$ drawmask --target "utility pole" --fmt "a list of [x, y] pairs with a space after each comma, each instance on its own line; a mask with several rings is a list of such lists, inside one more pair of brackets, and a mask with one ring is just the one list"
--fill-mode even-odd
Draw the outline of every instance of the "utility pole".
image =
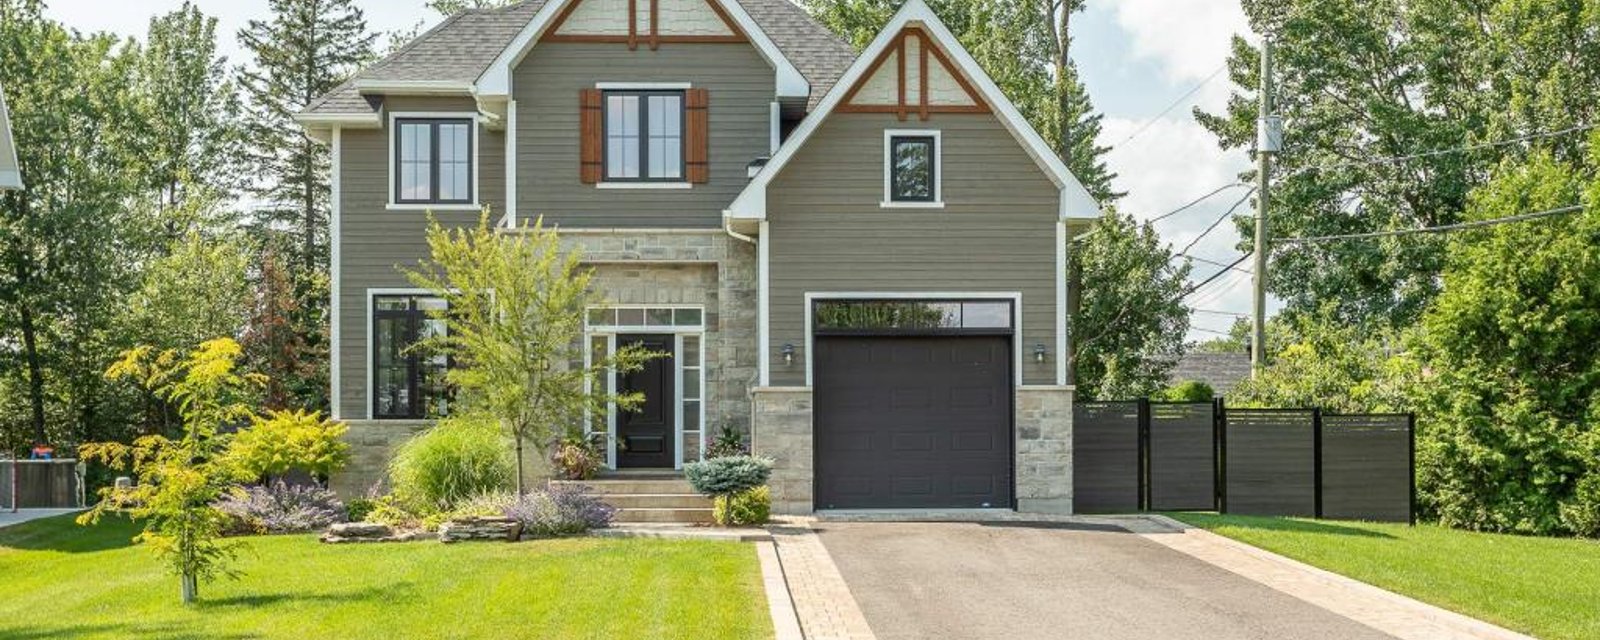
[[1268, 217], [1270, 198], [1270, 174], [1273, 155], [1282, 148], [1282, 122], [1274, 114], [1272, 64], [1272, 40], [1270, 34], [1263, 34], [1261, 56], [1257, 153], [1258, 171], [1257, 204], [1254, 239], [1253, 326], [1251, 355], [1252, 375], [1259, 375], [1265, 364], [1266, 335], [1265, 324], [1266, 292], [1270, 247]]

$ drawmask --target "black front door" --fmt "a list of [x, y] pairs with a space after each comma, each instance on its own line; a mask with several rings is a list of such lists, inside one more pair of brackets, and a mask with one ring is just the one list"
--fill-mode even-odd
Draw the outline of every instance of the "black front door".
[[643, 403], [631, 411], [619, 410], [617, 417], [617, 467], [622, 468], [674, 468], [675, 425], [674, 340], [672, 335], [624, 335], [617, 338], [618, 346], [639, 345], [650, 351], [668, 355], [650, 360], [641, 371], [618, 375], [617, 388], [619, 393], [641, 392], [644, 397]]

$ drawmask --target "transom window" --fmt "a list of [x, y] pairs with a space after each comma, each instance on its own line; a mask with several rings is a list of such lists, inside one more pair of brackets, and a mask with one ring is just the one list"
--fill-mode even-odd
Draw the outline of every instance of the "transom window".
[[886, 138], [886, 165], [885, 169], [886, 203], [933, 204], [940, 202], [939, 137], [936, 133], [891, 133]]
[[373, 297], [372, 339], [373, 417], [379, 419], [436, 417], [447, 413], [450, 392], [445, 381], [445, 373], [449, 366], [449, 359], [441, 354], [424, 353], [415, 347], [421, 340], [446, 333], [445, 321], [430, 314], [446, 310], [444, 300], [418, 295], [378, 295]]
[[469, 204], [473, 202], [473, 120], [458, 118], [400, 118], [395, 121], [395, 152], [394, 202], [404, 204]]
[[683, 91], [657, 90], [605, 91], [605, 180], [610, 181], [680, 181], [684, 179], [683, 111], [684, 95]]

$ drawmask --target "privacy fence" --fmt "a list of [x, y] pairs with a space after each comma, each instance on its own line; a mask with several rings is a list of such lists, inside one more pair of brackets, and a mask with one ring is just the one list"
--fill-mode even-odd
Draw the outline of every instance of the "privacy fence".
[[76, 460], [20, 460], [0, 459], [0, 511], [24, 508], [76, 508], [84, 506], [83, 466]]
[[1073, 462], [1075, 510], [1084, 513], [1191, 510], [1214, 510], [1225, 513], [1409, 522], [1414, 520], [1414, 417], [1406, 414], [1325, 414], [1317, 409], [1228, 409], [1221, 403], [1165, 403], [1139, 400], [1077, 403], [1075, 409]]

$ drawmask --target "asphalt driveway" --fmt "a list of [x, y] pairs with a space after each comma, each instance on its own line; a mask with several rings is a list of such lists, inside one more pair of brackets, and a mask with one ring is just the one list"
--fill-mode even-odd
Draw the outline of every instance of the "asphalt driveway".
[[877, 638], [1138, 639], [1366, 640], [1391, 636], [1117, 528], [1078, 524], [972, 523], [822, 523], [815, 527]]

